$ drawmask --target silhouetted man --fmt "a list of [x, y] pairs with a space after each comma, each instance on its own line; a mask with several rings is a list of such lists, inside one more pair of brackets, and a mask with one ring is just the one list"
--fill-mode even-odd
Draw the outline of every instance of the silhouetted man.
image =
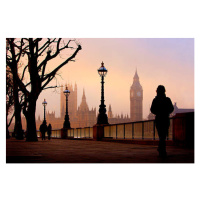
[[45, 140], [45, 132], [47, 131], [47, 127], [46, 122], [43, 122], [40, 127], [40, 131], [42, 135], [42, 140]]
[[52, 128], [51, 124], [49, 124], [47, 128], [48, 140], [50, 140]]
[[161, 85], [159, 85], [156, 92], [157, 92], [157, 96], [154, 98], [150, 109], [152, 113], [156, 115], [155, 119], [156, 127], [158, 132], [159, 138], [159, 142], [158, 151], [160, 156], [162, 157], [166, 157], [166, 145], [165, 141], [168, 134], [169, 125], [170, 125], [169, 115], [173, 112], [174, 108], [172, 104], [171, 99], [165, 95], [165, 87]]

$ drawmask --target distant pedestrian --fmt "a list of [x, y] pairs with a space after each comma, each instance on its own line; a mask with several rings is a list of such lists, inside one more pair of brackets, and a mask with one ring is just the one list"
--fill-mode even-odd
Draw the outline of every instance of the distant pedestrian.
[[50, 141], [52, 128], [51, 124], [49, 124], [47, 130], [48, 138]]
[[168, 130], [170, 125], [169, 115], [173, 112], [174, 108], [172, 104], [171, 100], [168, 96], [167, 98], [165, 92], [165, 87], [161, 85], [160, 84], [157, 88], [156, 93], [157, 91], [157, 96], [154, 98], [150, 109], [152, 113], [156, 115], [155, 119], [156, 127], [158, 132], [159, 140], [159, 144], [158, 148], [159, 156], [164, 157], [168, 156], [167, 155], [166, 150], [166, 141], [165, 141], [168, 134]]
[[47, 130], [47, 128], [46, 121], [44, 122], [40, 125], [40, 131], [42, 135], [42, 140], [45, 140], [45, 133]]

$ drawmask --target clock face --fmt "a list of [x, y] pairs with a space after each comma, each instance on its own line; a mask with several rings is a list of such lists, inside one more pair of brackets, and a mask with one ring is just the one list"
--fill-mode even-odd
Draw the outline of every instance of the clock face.
[[137, 92], [137, 96], [141, 96], [141, 92]]

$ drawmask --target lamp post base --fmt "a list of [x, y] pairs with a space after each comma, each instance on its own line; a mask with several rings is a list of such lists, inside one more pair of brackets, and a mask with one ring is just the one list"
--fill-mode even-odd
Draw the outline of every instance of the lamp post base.
[[104, 126], [102, 123], [101, 125], [97, 124], [93, 126], [93, 140], [99, 141], [103, 139], [102, 138], [104, 137]]
[[97, 120], [97, 124], [109, 124], [108, 121], [108, 119], [107, 114], [103, 113], [99, 113]]
[[67, 139], [68, 137], [68, 130], [71, 128], [62, 128], [61, 131], [61, 139]]
[[71, 128], [69, 119], [69, 115], [65, 115], [65, 120], [63, 126], [64, 129], [70, 129]]

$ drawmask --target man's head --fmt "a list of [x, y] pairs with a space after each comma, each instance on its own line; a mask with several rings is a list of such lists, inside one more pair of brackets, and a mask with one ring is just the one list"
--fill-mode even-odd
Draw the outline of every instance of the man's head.
[[164, 95], [166, 90], [165, 91], [165, 87], [162, 85], [160, 85], [158, 86], [156, 91], [158, 95]]

